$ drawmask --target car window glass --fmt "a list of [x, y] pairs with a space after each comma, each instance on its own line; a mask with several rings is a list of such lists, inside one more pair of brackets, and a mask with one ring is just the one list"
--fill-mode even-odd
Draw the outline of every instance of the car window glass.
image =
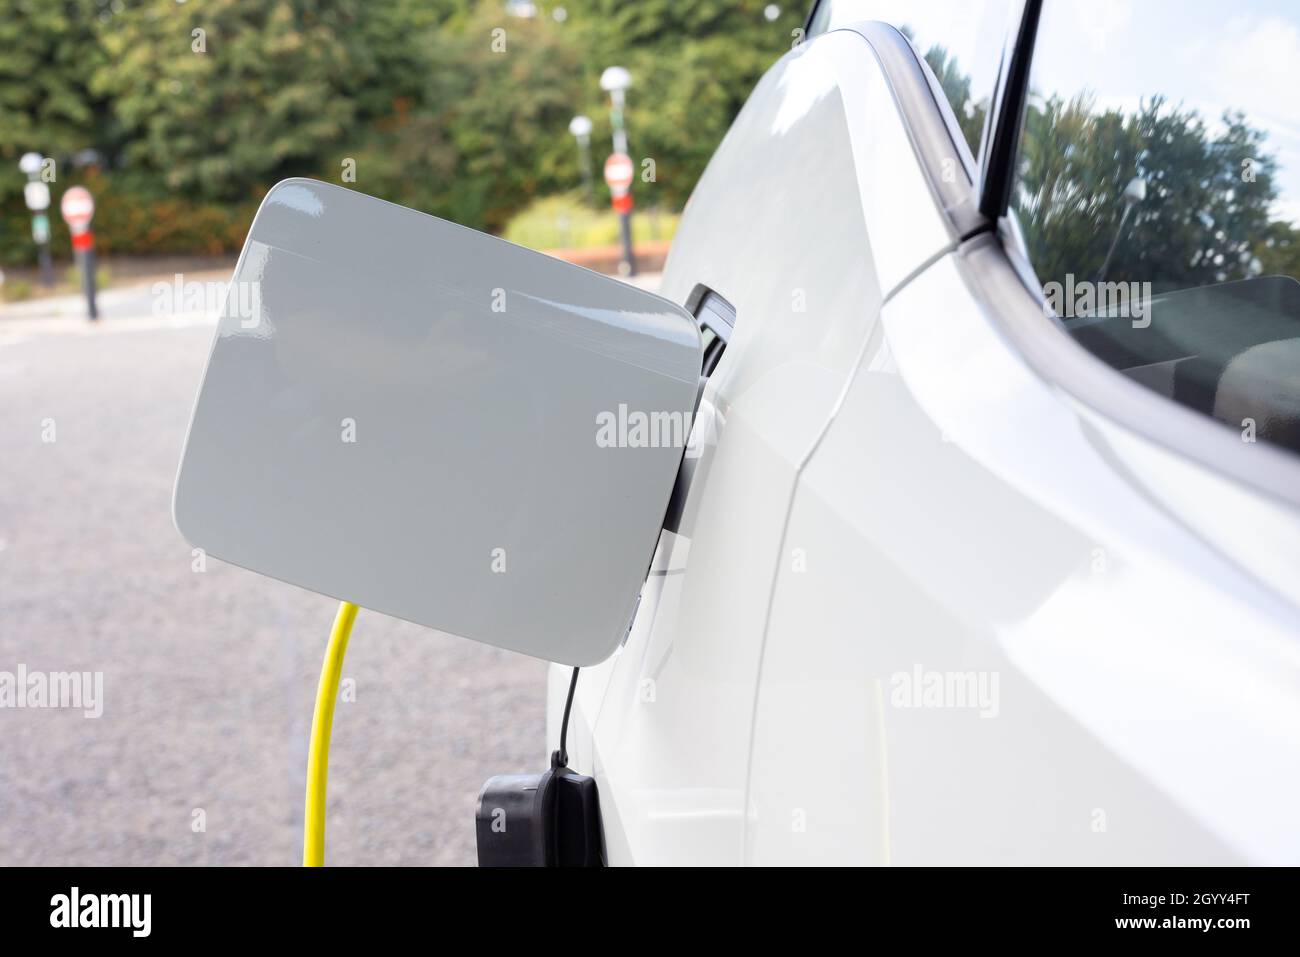
[[1300, 450], [1300, 135], [1300, 6], [1271, 1], [1085, 4], [1047, 0], [1038, 31], [1011, 203], [1048, 308], [1081, 345], [1137, 382], [1240, 431], [1244, 442], [1264, 440]]

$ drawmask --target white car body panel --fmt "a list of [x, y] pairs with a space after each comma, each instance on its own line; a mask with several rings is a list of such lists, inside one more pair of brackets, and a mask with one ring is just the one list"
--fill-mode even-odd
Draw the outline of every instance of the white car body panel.
[[[1300, 775], [1300, 704], [1295, 611], [1215, 553], [1089, 436], [1079, 411], [1027, 368], [978, 309], [952, 309], [964, 296], [964, 282], [948, 256], [886, 304], [879, 350], [865, 361], [843, 408], [801, 477], [786, 537], [810, 553], [806, 574], [782, 570], [769, 626], [755, 737], [751, 863], [1213, 863], [1294, 861], [1300, 851], [1294, 826], [1279, 832]], [[1001, 679], [995, 721], [973, 712], [895, 707], [890, 678], [921, 665], [925, 670], [990, 671]], [[789, 771], [795, 765], [829, 769], [820, 782]], [[791, 832], [792, 810], [804, 810], [807, 830]]]
[[[1300, 827], [1292, 810], [1300, 793], [1300, 518], [1294, 510], [1132, 432], [1043, 378], [1015, 347], [971, 278], [1010, 268], [991, 235], [960, 243], [936, 205], [881, 67], [861, 35], [836, 31], [793, 50], [760, 82], [695, 191], [675, 241], [661, 292], [684, 303], [701, 282], [736, 306], [737, 328], [704, 394], [699, 422], [716, 413], [677, 533], [664, 532], [634, 625], [620, 654], [580, 675], [570, 731], [571, 765], [598, 778], [608, 864], [1300, 863]], [[972, 673], [997, 683], [990, 707], [908, 707], [904, 690], [917, 673]], [[551, 669], [548, 739], [555, 741], [569, 672]], [[804, 290], [807, 312], [791, 310], [795, 290]]]

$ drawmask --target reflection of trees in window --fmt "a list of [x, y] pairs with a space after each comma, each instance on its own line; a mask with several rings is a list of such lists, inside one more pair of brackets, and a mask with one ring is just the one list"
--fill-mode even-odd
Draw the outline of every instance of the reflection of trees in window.
[[[953, 110], [962, 133], [973, 154], [978, 155], [984, 122], [988, 104], [987, 98], [977, 102], [971, 94], [972, 80], [970, 75], [963, 72], [959, 66], [956, 58], [943, 46], [937, 43], [930, 46], [923, 58], [934, 74], [949, 103]], [[916, 48], [915, 29], [908, 25], [904, 25], [899, 29]]]
[[962, 132], [973, 154], [978, 155], [988, 100], [976, 102], [971, 95], [971, 77], [961, 71], [955, 58], [942, 45], [934, 44], [923, 57], [934, 73], [945, 95], [953, 109]]
[[[1143, 100], [1136, 112], [1127, 115], [1118, 109], [1096, 110], [1091, 94], [1082, 94], [1067, 101], [1059, 97], [1033, 98], [1025, 116], [1015, 201], [1031, 260], [1044, 282], [1073, 273], [1077, 279], [1096, 279], [1113, 243], [1116, 249], [1106, 269], [1106, 280], [1152, 282], [1156, 289], [1183, 288], [1279, 272], [1300, 273], [1300, 238], [1289, 224], [1271, 218], [1270, 208], [1278, 194], [1276, 160], [1265, 148], [1266, 133], [1250, 125], [1241, 111], [1227, 111], [1213, 132], [1195, 110], [1170, 105], [1162, 95]], [[1130, 192], [1127, 218], [1125, 190], [1136, 176], [1145, 183], [1145, 195], [1135, 200]]]

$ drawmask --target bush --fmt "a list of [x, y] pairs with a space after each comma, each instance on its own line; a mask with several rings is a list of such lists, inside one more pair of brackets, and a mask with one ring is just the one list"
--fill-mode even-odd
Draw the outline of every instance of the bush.
[[[620, 242], [618, 217], [609, 208], [595, 209], [584, 203], [580, 195], [569, 193], [537, 200], [509, 221], [503, 233], [504, 239], [535, 249], [584, 248], [614, 245]], [[634, 243], [656, 240], [670, 240], [675, 232], [680, 215], [651, 209], [644, 211], [634, 211], [632, 222]]]
[[28, 281], [20, 279], [8, 279], [0, 286], [0, 290], [5, 301], [14, 302], [20, 301], [30, 298], [33, 290], [32, 284]]
[[[67, 268], [64, 274], [63, 285], [74, 290], [81, 290], [82, 276], [80, 265], [75, 263]], [[101, 264], [97, 264], [95, 271], [95, 282], [97, 291], [108, 287], [111, 277], [109, 269]]]
[[[260, 194], [241, 202], [197, 201], [182, 193], [172, 194], [149, 189], [136, 177], [120, 174], [109, 176], [93, 169], [51, 184], [51, 250], [57, 260], [71, 257], [71, 236], [57, 209], [62, 195], [73, 184], [86, 186], [95, 198], [96, 210], [92, 226], [100, 254], [141, 254], [214, 255], [239, 251], [260, 201]], [[35, 263], [38, 251], [31, 237], [31, 216], [20, 196], [6, 202], [0, 212], [0, 259], [12, 263]]]

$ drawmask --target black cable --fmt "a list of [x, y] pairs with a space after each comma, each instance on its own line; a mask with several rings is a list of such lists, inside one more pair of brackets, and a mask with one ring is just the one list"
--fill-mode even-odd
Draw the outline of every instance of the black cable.
[[568, 691], [562, 719], [559, 748], [552, 756], [552, 763], [554, 767], [568, 767], [568, 757], [566, 745], [568, 726], [580, 667], [574, 667]]

